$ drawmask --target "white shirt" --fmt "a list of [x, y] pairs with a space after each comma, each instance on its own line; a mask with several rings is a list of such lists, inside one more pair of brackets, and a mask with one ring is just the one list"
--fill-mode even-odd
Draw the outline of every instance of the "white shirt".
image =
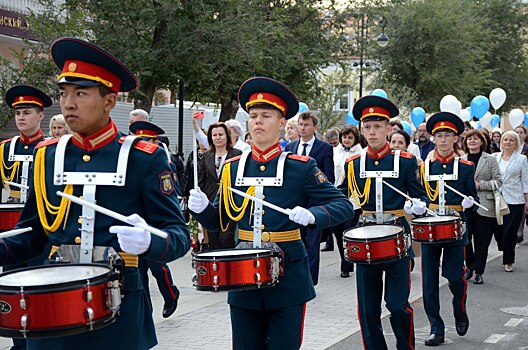
[[306, 143], [307, 143], [305, 155], [309, 155], [315, 141], [315, 134], [310, 140], [306, 142], [301, 139], [299, 139], [299, 143], [298, 147], [297, 152], [298, 155], [302, 155], [304, 147], [303, 145]]
[[220, 174], [224, 163], [226, 159], [227, 153], [222, 156], [217, 156], [215, 153], [215, 165], [217, 176], [220, 177]]
[[244, 142], [239, 138], [233, 147], [234, 148], [236, 148], [242, 151], [243, 152], [251, 149], [251, 146], [248, 146], [250, 145]]

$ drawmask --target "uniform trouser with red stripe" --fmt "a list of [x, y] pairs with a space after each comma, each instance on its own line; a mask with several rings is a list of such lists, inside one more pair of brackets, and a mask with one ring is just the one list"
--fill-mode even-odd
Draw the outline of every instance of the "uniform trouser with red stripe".
[[148, 261], [148, 267], [156, 280], [159, 290], [163, 297], [165, 303], [170, 303], [176, 301], [177, 297], [177, 287], [174, 285], [170, 270], [167, 264], [164, 264]]
[[[383, 275], [385, 272], [385, 293], [384, 298], [386, 306], [390, 313], [390, 322], [396, 338], [396, 349], [414, 349], [415, 343], [413, 317], [413, 310], [408, 301], [410, 290], [410, 258], [406, 257], [395, 262], [379, 264], [357, 264], [356, 274], [358, 311], [364, 348], [371, 350], [379, 350], [388, 349], [383, 333], [381, 322], [381, 307], [383, 288]], [[394, 348], [391, 344], [390, 348]]]
[[252, 310], [230, 305], [231, 317], [233, 348], [235, 350], [297, 350], [301, 347], [302, 342], [306, 304], [294, 305], [296, 306], [287, 307], [269, 311], [263, 310]]
[[440, 258], [443, 251], [442, 270], [442, 276], [449, 280], [449, 288], [453, 296], [452, 303], [455, 318], [459, 317], [466, 309], [466, 298], [467, 282], [464, 276], [464, 245], [452, 245], [448, 246], [429, 244], [422, 244], [422, 267], [423, 289], [424, 308], [431, 325], [431, 334], [445, 335], [445, 325], [440, 315], [439, 286], [439, 270]]

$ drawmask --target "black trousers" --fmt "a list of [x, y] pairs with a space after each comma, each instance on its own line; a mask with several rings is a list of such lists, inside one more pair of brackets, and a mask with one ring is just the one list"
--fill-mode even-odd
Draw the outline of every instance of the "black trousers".
[[518, 204], [512, 205], [508, 204], [511, 213], [503, 217], [503, 225], [498, 227], [495, 233], [495, 237], [498, 243], [499, 249], [503, 249], [503, 264], [511, 264], [515, 263], [515, 250], [517, 235], [517, 231], [521, 221], [524, 208], [524, 204]]
[[333, 227], [333, 232], [336, 238], [337, 245], [341, 260], [341, 272], [354, 272], [354, 264], [345, 260], [344, 253], [343, 238], [344, 232], [348, 229], [356, 227], [359, 220], [361, 214], [361, 210], [357, 209], [354, 213], [354, 217], [352, 219]]
[[495, 218], [485, 217], [480, 215], [476, 212], [466, 212], [468, 236], [469, 242], [466, 246], [466, 266], [475, 270], [475, 273], [481, 275], [484, 273], [488, 254], [488, 249], [494, 232], [497, 230], [498, 226], [497, 222]]

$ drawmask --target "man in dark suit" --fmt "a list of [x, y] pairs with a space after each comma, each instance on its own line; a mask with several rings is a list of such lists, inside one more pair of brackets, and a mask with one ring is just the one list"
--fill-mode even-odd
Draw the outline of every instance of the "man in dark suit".
[[[329, 182], [335, 183], [333, 156], [333, 149], [331, 145], [315, 137], [318, 123], [318, 119], [312, 111], [306, 111], [299, 114], [298, 121], [298, 126], [300, 138], [298, 141], [292, 142], [285, 146], [285, 150], [300, 155], [304, 155], [312, 157], [316, 162], [318, 167], [326, 176]], [[314, 285], [318, 284], [319, 265], [320, 257], [320, 244], [322, 233], [322, 229], [313, 229], [306, 227], [301, 227], [301, 234], [307, 248], [311, 275]], [[310, 201], [310, 206], [315, 206], [320, 203]]]

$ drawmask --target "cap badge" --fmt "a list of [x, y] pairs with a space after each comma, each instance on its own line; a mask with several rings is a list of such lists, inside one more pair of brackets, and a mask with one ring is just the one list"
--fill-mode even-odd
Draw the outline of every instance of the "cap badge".
[[17, 99], [20, 101], [23, 101], [24, 99], [25, 98], [21, 96]]
[[370, 108], [369, 111], [369, 113], [373, 113], [374, 112], [374, 108]]
[[263, 94], [258, 94], [257, 97], [257, 99], [263, 99], [264, 95], [263, 97]]
[[446, 124], [443, 122], [441, 122], [440, 125], [443, 126]]
[[71, 72], [75, 72], [77, 67], [77, 64], [73, 62], [71, 62], [68, 66], [68, 71]]

